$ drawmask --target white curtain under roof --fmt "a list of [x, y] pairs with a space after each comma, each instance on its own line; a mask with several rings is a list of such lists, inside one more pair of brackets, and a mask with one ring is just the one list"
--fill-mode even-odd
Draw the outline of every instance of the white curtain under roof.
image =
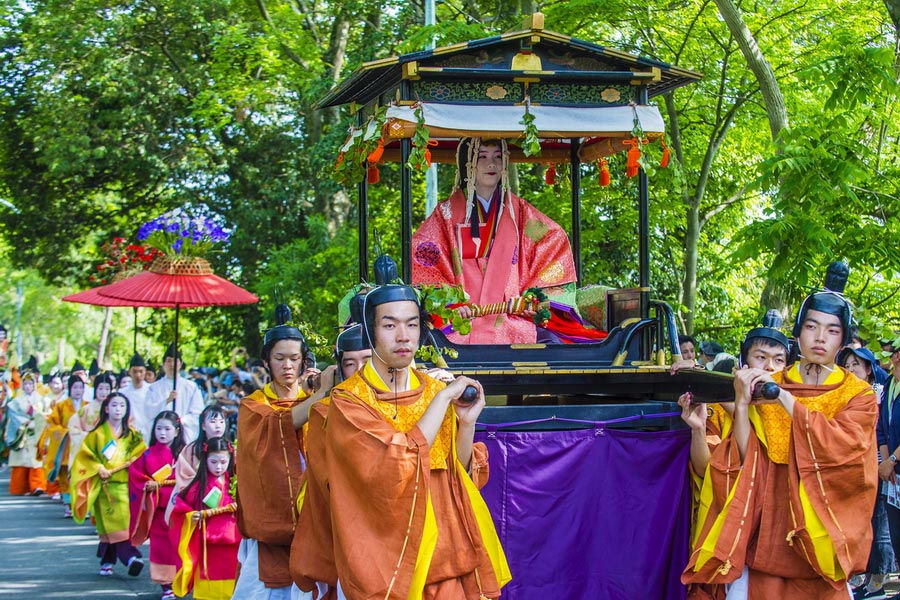
[[[579, 107], [539, 106], [531, 105], [528, 111], [535, 116], [534, 122], [542, 138], [560, 138], [631, 134], [636, 117], [645, 134], [664, 133], [665, 125], [658, 108], [651, 105], [596, 107]], [[524, 128], [520, 122], [525, 112], [525, 106], [501, 105], [444, 104], [421, 102], [425, 124], [431, 129], [466, 132], [481, 136], [509, 137], [521, 134]], [[413, 106], [389, 106], [386, 117], [413, 123], [417, 122]]]

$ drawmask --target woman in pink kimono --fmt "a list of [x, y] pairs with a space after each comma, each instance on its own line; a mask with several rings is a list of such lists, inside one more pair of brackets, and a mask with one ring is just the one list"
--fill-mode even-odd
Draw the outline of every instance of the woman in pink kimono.
[[[438, 284], [461, 285], [468, 296], [470, 304], [493, 304], [519, 297], [530, 288], [557, 288], [577, 280], [572, 252], [567, 235], [558, 224], [510, 191], [508, 177], [508, 152], [505, 140], [482, 140], [478, 138], [464, 138], [457, 149], [458, 172], [454, 191], [448, 199], [440, 204], [413, 235], [413, 284]], [[490, 344], [533, 343], [539, 337], [531, 310], [520, 315], [492, 314], [473, 318], [471, 334], [462, 336], [450, 331], [448, 338], [457, 343]], [[465, 305], [458, 310], [463, 317], [472, 318], [471, 310]]]

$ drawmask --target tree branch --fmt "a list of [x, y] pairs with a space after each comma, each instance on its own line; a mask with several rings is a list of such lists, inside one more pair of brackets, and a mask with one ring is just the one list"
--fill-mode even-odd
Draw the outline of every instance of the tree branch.
[[305, 69], [310, 69], [309, 63], [293, 51], [284, 41], [281, 32], [270, 16], [265, 4], [265, 0], [256, 0], [256, 3], [263, 18], [273, 30], [278, 38], [279, 44], [290, 60]]

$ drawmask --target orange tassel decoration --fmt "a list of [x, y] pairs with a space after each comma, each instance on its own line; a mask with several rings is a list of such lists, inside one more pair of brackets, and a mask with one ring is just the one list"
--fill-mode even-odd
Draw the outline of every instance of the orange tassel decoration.
[[375, 164], [380, 162], [382, 158], [384, 151], [384, 137], [382, 136], [378, 143], [377, 148], [368, 155], [367, 160], [370, 164]]
[[551, 163], [548, 167], [545, 173], [545, 181], [546, 185], [556, 185], [557, 170], [555, 164]]
[[665, 142], [664, 138], [662, 138], [661, 143], [663, 150], [660, 165], [661, 168], [665, 168], [669, 165], [670, 157], [670, 152]]
[[640, 141], [636, 138], [632, 138], [631, 140], [625, 140], [624, 143], [626, 146], [630, 146], [627, 156], [626, 169], [626, 177], [630, 178], [636, 176], [639, 170], [639, 162], [641, 154], [639, 146]]
[[430, 147], [435, 147], [439, 145], [439, 141], [429, 139], [427, 143], [424, 155], [425, 160], [428, 167], [432, 166], [432, 157]]
[[608, 166], [608, 162], [604, 157], [599, 160], [600, 173], [599, 178], [599, 182], [600, 186], [607, 187], [610, 183], [610, 174]]
[[367, 184], [377, 184], [380, 180], [380, 172], [376, 164], [369, 162], [367, 170]]

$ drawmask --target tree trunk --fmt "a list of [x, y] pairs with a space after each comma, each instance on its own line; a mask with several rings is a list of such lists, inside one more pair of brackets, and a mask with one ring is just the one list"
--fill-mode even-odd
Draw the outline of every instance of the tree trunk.
[[896, 29], [900, 29], [900, 0], [884, 0], [889, 15], [895, 28]]
[[761, 52], [755, 39], [743, 19], [739, 10], [731, 0], [715, 0], [716, 6], [734, 38], [758, 83], [764, 100], [773, 140], [777, 139], [778, 135], [788, 124], [788, 117], [783, 96], [779, 85], [771, 66]]
[[685, 333], [692, 336], [694, 329], [697, 288], [697, 274], [698, 250], [700, 235], [700, 223], [699, 206], [695, 203], [691, 203], [688, 208], [687, 219], [687, 224], [684, 243], [684, 266], [683, 295], [682, 300], [684, 316], [683, 318]]
[[[731, 0], [715, 0], [718, 10], [729, 28], [760, 87], [765, 105], [773, 141], [777, 140], [781, 131], [788, 126], [788, 115], [779, 84], [770, 65], [761, 52], [755, 39], [743, 19], [738, 9]], [[767, 277], [766, 286], [760, 298], [762, 309], [776, 308], [786, 315], [788, 309], [785, 291], [778, 288], [771, 279]]]
[[104, 322], [98, 345], [97, 360], [98, 365], [103, 365], [104, 363], [112, 317], [112, 309], [108, 306], [106, 310]]

